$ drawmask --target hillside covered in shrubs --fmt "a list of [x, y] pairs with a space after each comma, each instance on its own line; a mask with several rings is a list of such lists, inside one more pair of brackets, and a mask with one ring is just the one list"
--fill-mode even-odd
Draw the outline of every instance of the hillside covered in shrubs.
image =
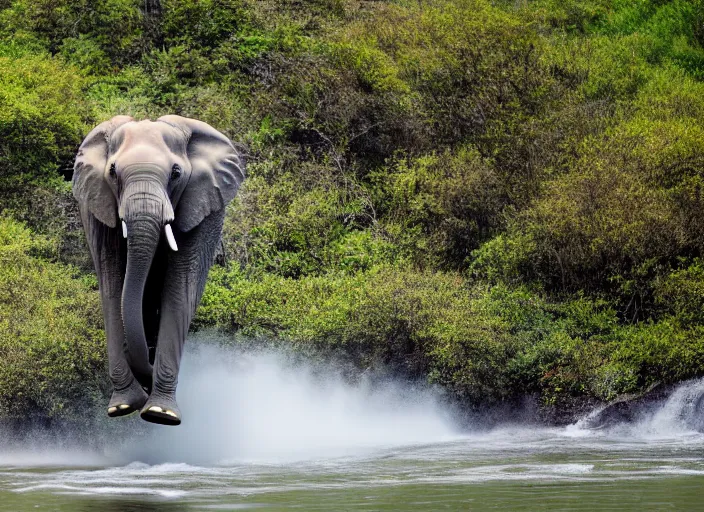
[[403, 377], [435, 383], [468, 407], [492, 406], [534, 395], [547, 413], [581, 401], [605, 401], [652, 386], [704, 375], [704, 2], [700, 0], [435, 0], [428, 2], [404, 0], [0, 0], [0, 417], [74, 417], [107, 393], [104, 340], [97, 287], [70, 190], [74, 154], [92, 126], [119, 113], [150, 119], [169, 113], [202, 119], [248, 148], [248, 179], [229, 208], [218, 267], [214, 267], [193, 329], [215, 327], [232, 333], [231, 340], [269, 340], [305, 351], [345, 357], [360, 369], [385, 368]]

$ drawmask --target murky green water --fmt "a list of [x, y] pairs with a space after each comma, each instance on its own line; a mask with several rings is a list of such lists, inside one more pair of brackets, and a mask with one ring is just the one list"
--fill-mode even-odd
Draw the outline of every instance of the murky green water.
[[41, 465], [38, 460], [26, 465], [6, 465], [0, 469], [0, 510], [80, 511], [84, 510], [119, 511], [298, 510], [400, 511], [429, 510], [465, 511], [470, 510], [695, 510], [704, 508], [704, 436], [692, 433], [630, 440], [617, 435], [569, 429], [526, 429], [514, 428], [424, 445], [370, 449], [360, 455], [274, 463], [247, 461], [208, 466], [171, 463], [151, 465], [135, 462], [122, 466], [53, 467]]

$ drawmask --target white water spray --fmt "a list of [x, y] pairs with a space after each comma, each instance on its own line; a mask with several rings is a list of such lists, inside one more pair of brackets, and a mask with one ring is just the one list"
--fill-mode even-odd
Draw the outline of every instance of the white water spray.
[[178, 397], [184, 420], [180, 427], [174, 428], [148, 425], [148, 434], [135, 444], [132, 440], [125, 445], [130, 459], [151, 463], [164, 461], [215, 464], [246, 460], [274, 462], [358, 454], [372, 448], [437, 442], [452, 437], [454, 433], [449, 417], [440, 406], [435, 395], [427, 390], [411, 390], [396, 382], [377, 384], [365, 380], [351, 385], [337, 370], [294, 361], [281, 352], [242, 353], [209, 345], [201, 345], [189, 352], [182, 369]]
[[630, 422], [617, 417], [617, 421], [609, 421], [609, 406], [597, 408], [583, 419], [565, 429], [565, 435], [580, 438], [586, 437], [597, 438], [614, 442], [637, 443], [646, 443], [675, 442], [679, 443], [700, 442], [704, 439], [704, 379], [693, 379], [679, 384], [667, 397], [650, 400], [642, 400], [633, 405]]
[[92, 445], [92, 450], [72, 450], [71, 432], [61, 441], [68, 449], [57, 449], [57, 441], [51, 435], [39, 434], [28, 443], [8, 449], [0, 449], [0, 461], [14, 465], [28, 464], [67, 465], [122, 465], [137, 461], [152, 464], [171, 462], [205, 465], [217, 465], [248, 461], [274, 463], [366, 454], [374, 449], [440, 442], [456, 435], [450, 415], [430, 389], [413, 389], [406, 383], [387, 381], [380, 383], [366, 378], [352, 383], [344, 379], [343, 372], [331, 366], [295, 358], [281, 351], [241, 351], [194, 338], [184, 357], [177, 396], [184, 420], [180, 427], [167, 427], [146, 423], [137, 416], [105, 420], [93, 431], [83, 432], [75, 444]]

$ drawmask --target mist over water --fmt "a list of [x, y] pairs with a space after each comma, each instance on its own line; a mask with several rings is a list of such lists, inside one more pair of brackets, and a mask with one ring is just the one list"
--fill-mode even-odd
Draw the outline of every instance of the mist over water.
[[130, 458], [147, 462], [168, 461], [215, 464], [246, 460], [272, 462], [359, 454], [375, 447], [437, 442], [449, 439], [456, 434], [449, 414], [441, 406], [436, 396], [428, 389], [409, 389], [401, 383], [390, 381], [379, 383], [368, 379], [350, 384], [339, 370], [301, 361], [282, 352], [239, 352], [201, 343], [190, 351], [184, 362], [179, 388], [178, 398], [184, 420], [181, 426], [176, 428], [149, 425], [149, 433], [135, 445], [128, 441], [124, 447]]
[[0, 450], [0, 464], [59, 464], [82, 465], [125, 464], [136, 461], [152, 464], [168, 462], [213, 465], [242, 461], [273, 463], [364, 454], [376, 448], [440, 442], [456, 438], [458, 434], [450, 412], [430, 389], [412, 387], [407, 383], [367, 378], [350, 382], [338, 367], [308, 361], [279, 350], [243, 351], [209, 342], [201, 337], [189, 343], [183, 362], [177, 395], [184, 422], [177, 428], [144, 423], [136, 414], [126, 418], [101, 419], [92, 430], [62, 433], [35, 432], [21, 443]]

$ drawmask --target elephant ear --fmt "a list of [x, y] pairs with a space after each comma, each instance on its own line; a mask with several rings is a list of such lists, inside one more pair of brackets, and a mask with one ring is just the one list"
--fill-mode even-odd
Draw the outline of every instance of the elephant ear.
[[190, 178], [178, 201], [174, 223], [179, 230], [186, 232], [194, 228], [207, 216], [224, 208], [235, 196], [245, 176], [245, 166], [243, 157], [227, 137], [206, 123], [196, 120], [174, 115], [159, 117], [158, 121], [164, 122], [181, 130], [185, 135], [187, 143], [187, 155], [192, 167]]
[[105, 177], [105, 170], [108, 156], [109, 140], [115, 129], [128, 122], [135, 121], [131, 116], [117, 116], [100, 124], [91, 131], [86, 137], [79, 148], [74, 166], [73, 183], [73, 195], [81, 205], [86, 207], [100, 222], [112, 228], [117, 226], [117, 205], [115, 197]]

